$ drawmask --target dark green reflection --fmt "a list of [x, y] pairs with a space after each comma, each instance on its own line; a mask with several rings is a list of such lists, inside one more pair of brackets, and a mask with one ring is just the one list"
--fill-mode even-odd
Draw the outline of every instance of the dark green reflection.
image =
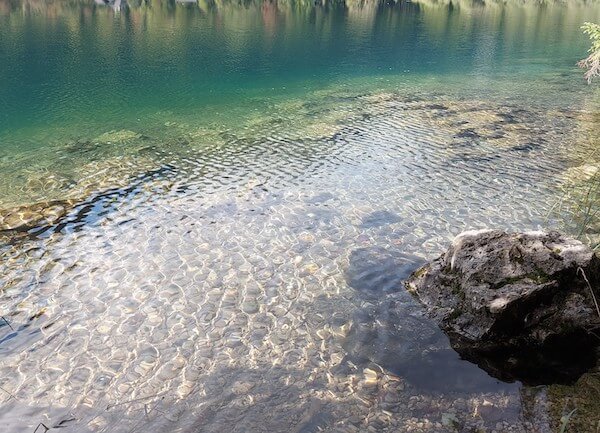
[[84, 1], [4, 1], [0, 2], [0, 137], [8, 137], [23, 129], [73, 125], [97, 127], [98, 122], [118, 126], [119, 122], [158, 110], [193, 110], [215, 104], [227, 106], [249, 96], [283, 94], [358, 77], [387, 76], [408, 81], [427, 76], [439, 79], [467, 74], [478, 81], [502, 74], [531, 76], [559, 69], [569, 71], [586, 50], [585, 39], [578, 30], [581, 22], [600, 18], [598, 3], [573, 3], [566, 7], [559, 4], [491, 4], [486, 6], [470, 2], [328, 2], [322, 3], [285, 1], [251, 2], [198, 2], [184, 3], [157, 1], [119, 2], [107, 5]]

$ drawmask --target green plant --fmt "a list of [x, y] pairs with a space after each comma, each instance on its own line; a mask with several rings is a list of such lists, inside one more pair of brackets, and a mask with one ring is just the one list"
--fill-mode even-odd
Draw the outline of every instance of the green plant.
[[[600, 176], [597, 171], [587, 183], [587, 187], [579, 204], [577, 212], [580, 218], [578, 230], [578, 238], [582, 238], [588, 231], [597, 229], [599, 212], [598, 205], [598, 200], [600, 197]], [[595, 248], [598, 246], [594, 245], [592, 246]]]
[[[596, 170], [588, 179], [575, 178], [566, 180], [562, 186], [563, 190], [562, 194], [551, 207], [546, 216], [546, 221], [552, 215], [559, 215], [563, 218], [565, 226], [564, 229], [595, 250], [600, 250], [600, 170]], [[590, 156], [591, 162], [596, 160], [594, 156]]]
[[588, 83], [591, 83], [592, 78], [600, 76], [600, 25], [590, 22], [586, 22], [581, 28], [583, 29], [584, 33], [588, 35], [592, 41], [592, 45], [588, 52], [590, 53], [588, 57], [578, 62], [578, 66], [587, 70], [584, 76], [587, 79]]
[[571, 412], [561, 417], [561, 423], [559, 433], [564, 433], [567, 431], [567, 427], [570, 420], [576, 411], [574, 408]]

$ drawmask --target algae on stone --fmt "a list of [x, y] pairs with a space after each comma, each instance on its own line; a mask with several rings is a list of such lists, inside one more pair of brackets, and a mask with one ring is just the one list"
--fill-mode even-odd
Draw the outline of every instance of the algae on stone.
[[99, 143], [111, 144], [114, 143], [124, 143], [141, 137], [141, 134], [137, 133], [133, 131], [123, 129], [121, 130], [112, 130], [104, 133], [94, 139], [93, 141]]

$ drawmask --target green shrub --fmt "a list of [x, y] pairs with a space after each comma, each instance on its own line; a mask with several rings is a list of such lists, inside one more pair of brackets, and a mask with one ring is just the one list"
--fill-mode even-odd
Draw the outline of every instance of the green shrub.
[[588, 69], [584, 76], [590, 84], [592, 78], [600, 76], [600, 25], [588, 22], [586, 22], [582, 27], [583, 31], [589, 36], [592, 42], [592, 46], [589, 51], [590, 55], [586, 58], [580, 61], [578, 64], [581, 68]]

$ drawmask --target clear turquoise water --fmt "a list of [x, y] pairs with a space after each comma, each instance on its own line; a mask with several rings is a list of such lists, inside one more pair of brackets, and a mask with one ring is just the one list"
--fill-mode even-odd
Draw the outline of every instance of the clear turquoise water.
[[[257, 123], [257, 112], [267, 119], [279, 110], [277, 104], [301, 100], [316, 92], [374, 92], [386, 90], [420, 93], [434, 93], [499, 101], [514, 100], [550, 108], [598, 107], [598, 91], [586, 85], [574, 63], [585, 55], [588, 43], [579, 28], [584, 20], [600, 20], [597, 2], [573, 3], [567, 8], [559, 4], [474, 6], [468, 2], [449, 4], [408, 3], [327, 3], [321, 6], [298, 2], [253, 4], [220, 3], [186, 4], [163, 2], [113, 6], [88, 2], [4, 2], [0, 16], [0, 186], [0, 203], [4, 207], [72, 196], [71, 186], [96, 174], [97, 168], [74, 174], [72, 167], [128, 153], [128, 149], [107, 149], [82, 157], [71, 150], [81, 142], [92, 141], [108, 131], [127, 130], [157, 138], [159, 150], [180, 154], [167, 137], [174, 138], [164, 123], [184, 123], [190, 131], [199, 128], [221, 132]], [[300, 116], [290, 119], [289, 128], [294, 129], [307, 121]], [[39, 173], [50, 170], [44, 177], [53, 181], [40, 185]], [[85, 185], [96, 190], [108, 185]]]
[[[594, 1], [566, 7], [553, 5], [475, 8], [459, 3], [452, 7], [415, 3], [350, 5], [330, 4], [318, 8], [302, 3], [236, 5], [232, 3], [200, 7], [195, 4], [159, 3], [113, 11], [108, 7], [86, 2], [39, 4], [35, 2], [5, 2], [0, 24], [0, 101], [0, 136], [4, 146], [45, 146], [41, 138], [60, 139], [66, 128], [75, 135], [138, 124], [159, 111], [210, 117], [233, 109], [239, 117], [260, 99], [293, 97], [312, 90], [356, 80], [386, 79], [413, 87], [432, 80], [451, 91], [468, 89], [484, 95], [499, 86], [511, 87], [515, 82], [544, 80], [544, 74], [566, 73], [570, 78], [548, 100], [560, 104], [588, 91], [573, 64], [586, 53], [587, 41], [578, 28], [584, 20], [598, 21], [600, 13]], [[546, 102], [547, 95], [532, 88], [527, 97]]]
[[[441, 253], [455, 235], [466, 229], [496, 227], [517, 230], [556, 228], [574, 232], [573, 184], [598, 171], [600, 88], [587, 85], [575, 65], [589, 45], [579, 28], [583, 21], [600, 21], [600, 2], [541, 4], [448, 2], [352, 3], [253, 2], [97, 4], [90, 1], [0, 1], [0, 317], [0, 423], [10, 431], [33, 431], [39, 423], [69, 431], [335, 432], [390, 431], [441, 432], [456, 421], [467, 431], [555, 432], [561, 413], [572, 409], [553, 386], [532, 387], [499, 381], [458, 356], [402, 289], [402, 282], [417, 266]], [[586, 399], [592, 415], [581, 410], [572, 419], [582, 431], [595, 431], [595, 400]], [[570, 395], [590, 391], [580, 385], [561, 389]]]

